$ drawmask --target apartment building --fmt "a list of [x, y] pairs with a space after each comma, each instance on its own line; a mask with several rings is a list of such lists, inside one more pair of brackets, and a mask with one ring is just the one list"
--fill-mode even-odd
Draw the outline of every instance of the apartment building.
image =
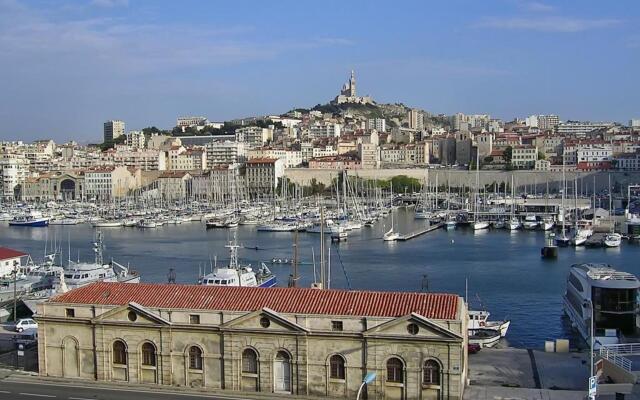
[[245, 180], [246, 186], [250, 194], [255, 195], [263, 195], [273, 192], [277, 187], [280, 180], [284, 175], [284, 160], [275, 158], [257, 158], [246, 161]]
[[23, 155], [17, 154], [2, 154], [0, 157], [0, 199], [6, 201], [15, 198], [16, 190], [20, 190], [21, 184], [22, 186], [29, 175], [29, 161]]
[[235, 133], [236, 137], [236, 141], [244, 143], [249, 147], [259, 147], [265, 145], [273, 139], [273, 129], [269, 128], [263, 128], [256, 126], [249, 126], [236, 129]]
[[230, 165], [245, 162], [247, 153], [246, 143], [226, 140], [227, 141], [216, 141], [205, 145], [207, 162], [207, 168], [210, 169], [220, 165]]
[[313, 140], [317, 139], [324, 138], [340, 137], [342, 125], [337, 123], [315, 123], [310, 125], [308, 134], [309, 138]]
[[577, 160], [576, 169], [582, 171], [588, 171], [609, 170], [612, 165], [612, 155], [613, 155], [611, 146], [607, 145], [608, 146], [592, 146], [579, 148], [576, 152]]
[[84, 171], [85, 183], [85, 197], [87, 200], [104, 201], [108, 201], [126, 196], [130, 191], [139, 187], [141, 180], [140, 170], [135, 170], [122, 166], [118, 166]]
[[125, 135], [125, 122], [120, 120], [109, 120], [104, 123], [103, 138], [105, 143], [110, 143], [119, 137]]
[[538, 148], [534, 146], [528, 145], [520, 145], [518, 146], [512, 147], [512, 152], [511, 163], [514, 168], [523, 169], [530, 169], [535, 167], [536, 162], [538, 159]]

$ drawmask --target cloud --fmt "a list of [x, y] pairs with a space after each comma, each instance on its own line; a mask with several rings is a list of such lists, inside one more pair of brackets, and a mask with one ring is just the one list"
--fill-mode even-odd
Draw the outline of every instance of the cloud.
[[541, 2], [533, 1], [531, 2], [526, 2], [522, 3], [522, 7], [529, 11], [536, 12], [550, 12], [555, 10], [555, 7]]
[[530, 30], [544, 32], [551, 32], [572, 33], [611, 27], [621, 24], [621, 20], [617, 19], [585, 19], [569, 17], [553, 16], [547, 16], [545, 17], [507, 17], [503, 18], [499, 17], [492, 17], [486, 18], [475, 24], [474, 27], [514, 30]]
[[111, 8], [118, 7], [127, 7], [129, 4], [128, 0], [92, 0], [91, 5], [99, 7]]

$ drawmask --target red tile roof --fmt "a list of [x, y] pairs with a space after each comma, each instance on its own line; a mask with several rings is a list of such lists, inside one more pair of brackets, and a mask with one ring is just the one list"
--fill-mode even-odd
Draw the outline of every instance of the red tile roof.
[[5, 260], [20, 257], [27, 256], [28, 254], [19, 251], [4, 247], [0, 247], [0, 260]]
[[58, 303], [93, 304], [119, 306], [134, 302], [146, 307], [169, 309], [194, 309], [232, 311], [254, 311], [266, 307], [281, 313], [327, 315], [345, 315], [379, 317], [397, 317], [414, 312], [427, 318], [456, 320], [459, 298], [456, 294], [327, 290], [322, 290], [307, 288], [277, 288], [231, 287], [141, 283], [137, 284], [100, 282], [85, 286], [51, 298], [49, 302]]
[[248, 164], [272, 164], [279, 160], [277, 159], [279, 158], [260, 157], [262, 158], [255, 158], [251, 159], [246, 162]]

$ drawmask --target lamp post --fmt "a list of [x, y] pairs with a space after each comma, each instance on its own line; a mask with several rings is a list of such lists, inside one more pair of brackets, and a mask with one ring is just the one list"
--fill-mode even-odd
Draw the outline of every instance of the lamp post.
[[13, 261], [13, 267], [14, 267], [12, 272], [13, 276], [13, 296], [14, 300], [13, 311], [13, 316], [14, 322], [17, 322], [17, 275], [18, 271], [17, 267], [18, 265], [17, 261]]
[[590, 299], [586, 299], [584, 303], [585, 308], [588, 305], [590, 308], [590, 336], [589, 340], [590, 346], [590, 377], [594, 376], [594, 351], [593, 353], [594, 347], [594, 310], [593, 303]]
[[356, 400], [359, 400], [362, 390], [365, 385], [370, 383], [374, 381], [376, 377], [376, 373], [374, 372], [369, 372], [365, 377], [362, 382], [357, 393], [357, 395]]

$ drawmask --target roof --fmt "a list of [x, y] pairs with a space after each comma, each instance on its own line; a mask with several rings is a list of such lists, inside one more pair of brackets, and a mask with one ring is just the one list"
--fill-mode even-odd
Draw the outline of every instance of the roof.
[[11, 259], [19, 257], [27, 256], [28, 254], [12, 249], [4, 247], [0, 247], [0, 260], [4, 260]]
[[279, 288], [233, 287], [193, 285], [97, 282], [51, 298], [50, 303], [111, 305], [119, 306], [134, 302], [146, 307], [169, 309], [188, 309], [234, 311], [255, 311], [266, 307], [280, 313], [327, 315], [345, 315], [379, 317], [396, 317], [409, 314], [413, 312], [430, 319], [457, 319], [459, 296], [452, 294], [327, 290], [322, 290], [307, 288]]
[[274, 163], [278, 161], [278, 158], [260, 157], [262, 158], [255, 158], [251, 159], [246, 162], [248, 164], [265, 164], [270, 163], [270, 164]]

